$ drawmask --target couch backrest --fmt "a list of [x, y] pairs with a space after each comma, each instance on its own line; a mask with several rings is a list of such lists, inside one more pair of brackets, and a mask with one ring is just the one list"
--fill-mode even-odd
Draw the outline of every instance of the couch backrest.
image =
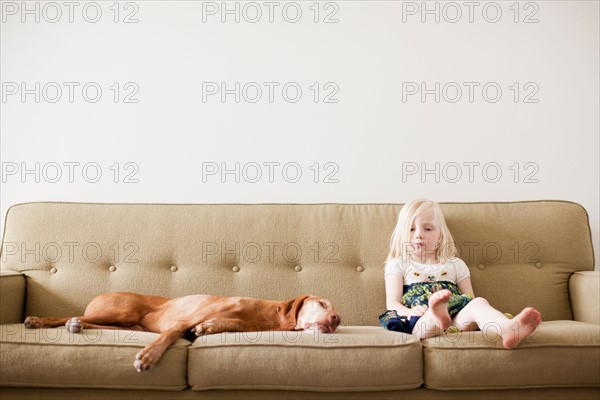
[[[40, 203], [27, 203], [11, 207], [7, 214], [3, 239], [1, 269], [21, 271], [27, 276], [26, 314], [42, 316], [73, 316], [82, 314], [87, 303], [95, 296], [103, 292], [128, 291], [171, 297], [202, 293], [231, 296], [237, 295], [273, 299], [286, 299], [305, 293], [328, 297], [337, 305], [345, 325], [378, 325], [377, 316], [385, 310], [383, 265], [401, 204], [231, 204], [209, 205]], [[587, 213], [579, 204], [560, 201], [533, 201], [502, 203], [440, 203], [462, 257], [469, 267], [475, 292], [503, 311], [515, 313], [528, 304], [539, 308], [545, 320], [572, 319], [566, 282], [573, 271], [594, 269], [594, 259]]]

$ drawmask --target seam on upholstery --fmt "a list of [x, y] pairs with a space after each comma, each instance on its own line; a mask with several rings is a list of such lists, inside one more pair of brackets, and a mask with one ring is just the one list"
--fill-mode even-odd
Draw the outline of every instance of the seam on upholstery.
[[[600, 348], [600, 344], [570, 344], [548, 343], [538, 345], [529, 345], [526, 347], [519, 347], [510, 349], [511, 352], [518, 351], [522, 351], [530, 349], [557, 347], [564, 348]], [[435, 351], [450, 350], [454, 351], [457, 350], [463, 351], [464, 350], [474, 350], [478, 351], [483, 349], [492, 350], [506, 351], [510, 350], [502, 347], [444, 347], [422, 346], [426, 349], [435, 349]]]
[[400, 346], [391, 344], [371, 345], [352, 345], [344, 346], [340, 345], [332, 346], [314, 346], [302, 344], [287, 344], [265, 343], [224, 344], [210, 344], [206, 345], [206, 344], [190, 347], [190, 351], [198, 349], [233, 347], [251, 347], [255, 346], [266, 347], [301, 348], [318, 349], [343, 349], [366, 348], [395, 348], [402, 349], [408, 347], [417, 347], [417, 344], [419, 348], [423, 347], [417, 342], [416, 342]]
[[[371, 391], [379, 391], [403, 389], [415, 389], [420, 388], [423, 384], [423, 380], [419, 383], [413, 383], [402, 385], [389, 385], [367, 386], [327, 386], [323, 387], [315, 386], [293, 386], [271, 385], [217, 385], [190, 389], [193, 391], [199, 391], [219, 389], [237, 389], [274, 390], [290, 390], [324, 392], [332, 392]], [[339, 390], [341, 389], [348, 389], [346, 390]]]
[[431, 387], [426, 384], [425, 383], [424, 388], [432, 390], [448, 391], [459, 390], [484, 390], [491, 389], [489, 390], [508, 389], [524, 389], [547, 388], [561, 388], [565, 387], [569, 388], [588, 387], [599, 387], [595, 384], [574, 384], [554, 385], [550, 384], [546, 385], [516, 386], [484, 386], [458, 387], [460, 386], [449, 388], [437, 388]]
[[[207, 205], [242, 205], [253, 206], [276, 205], [301, 205], [306, 206], [329, 205], [357, 205], [355, 206], [373, 205], [403, 206], [406, 203], [113, 203], [91, 202], [68, 202], [46, 201], [38, 201], [34, 202], [27, 202], [14, 204], [8, 208], [5, 217], [5, 221], [2, 242], [4, 244], [4, 235], [6, 231], [8, 215], [12, 208], [23, 205], [34, 204], [64, 204], [87, 205], [151, 205], [184, 206]], [[462, 204], [466, 205], [475, 204], [512, 204], [541, 203], [545, 202], [550, 203], [559, 203], [576, 205], [585, 213], [588, 229], [588, 233], [590, 240], [590, 244], [592, 248], [592, 270], [595, 270], [595, 256], [591, 229], [589, 221], [589, 215], [586, 209], [581, 204], [571, 201], [566, 200], [544, 199], [532, 200], [511, 201], [501, 202], [497, 201], [485, 202], [438, 202], [438, 204]], [[0, 248], [0, 258], [2, 256]]]
[[[399, 206], [406, 203], [341, 203], [337, 202], [329, 203], [134, 203], [90, 202], [72, 202], [50, 201], [36, 201], [30, 202], [17, 203], [11, 206], [7, 211], [7, 215], [11, 208], [22, 205], [35, 204], [70, 204], [93, 205], [160, 205], [179, 206], [202, 205], [247, 205], [251, 206], [274, 205], [305, 205], [309, 206], [318, 205], [384, 205]], [[546, 199], [541, 199], [537, 200], [506, 201], [470, 202], [436, 202], [439, 204], [463, 204], [467, 205], [472, 204], [509, 204], [532, 203], [544, 202], [574, 204], [580, 207], [584, 210], [586, 209], [578, 203], [566, 200]]]
[[[23, 346], [45, 346], [68, 347], [78, 347], [82, 346], [89, 347], [108, 347], [131, 348], [143, 348], [152, 342], [150, 341], [146, 344], [141, 344], [137, 345], [133, 344], [109, 344], [87, 343], [65, 343], [37, 342], [30, 342], [4, 341], [0, 341], [0, 345], [4, 346], [8, 345]], [[178, 345], [176, 346], [170, 346], [166, 351], [173, 349], [185, 349], [191, 346], [189, 345]]]
[[52, 384], [27, 383], [17, 382], [0, 382], [7, 387], [19, 387], [28, 388], [32, 387], [41, 388], [48, 387], [52, 388], [87, 389], [112, 389], [116, 388], [121, 389], [134, 389], [132, 390], [147, 389], [158, 390], [168, 388], [172, 388], [165, 390], [178, 391], [182, 391], [189, 387], [188, 385], [183, 386], [179, 385], [150, 386], [142, 385], [137, 386], [125, 385], [94, 385]]

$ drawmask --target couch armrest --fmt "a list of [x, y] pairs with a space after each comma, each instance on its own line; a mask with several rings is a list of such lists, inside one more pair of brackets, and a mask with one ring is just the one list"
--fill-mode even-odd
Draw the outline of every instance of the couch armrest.
[[577, 321], [593, 323], [600, 325], [600, 271], [580, 271], [573, 274], [569, 281], [569, 289], [571, 305], [573, 313], [573, 318]]
[[0, 324], [13, 323], [19, 323], [23, 322], [23, 319], [25, 300], [26, 280], [24, 275], [18, 272], [8, 271], [2, 271], [0, 274]]

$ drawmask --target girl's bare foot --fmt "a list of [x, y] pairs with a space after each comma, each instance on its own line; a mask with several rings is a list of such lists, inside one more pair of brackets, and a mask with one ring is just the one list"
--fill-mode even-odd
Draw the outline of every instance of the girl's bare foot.
[[518, 346], [521, 341], [534, 332], [537, 327], [541, 322], [541, 315], [534, 307], [527, 307], [521, 311], [518, 315], [511, 319], [507, 329], [504, 329], [502, 333], [503, 346], [508, 349], [512, 349]]
[[449, 326], [451, 322], [451, 318], [448, 312], [448, 301], [452, 294], [449, 290], [445, 289], [436, 292], [431, 295], [429, 299], [428, 306], [437, 322], [440, 326], [440, 330], [446, 330]]

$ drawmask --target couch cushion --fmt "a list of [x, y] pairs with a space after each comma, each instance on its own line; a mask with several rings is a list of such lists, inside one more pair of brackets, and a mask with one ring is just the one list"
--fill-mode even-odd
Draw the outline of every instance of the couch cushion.
[[57, 387], [181, 390], [187, 387], [186, 371], [187, 361], [187, 347], [192, 343], [181, 338], [169, 348], [154, 369], [144, 373], [138, 373], [133, 366], [135, 354], [159, 335], [151, 333], [120, 330], [85, 330], [80, 334], [69, 333], [65, 328], [41, 329], [27, 329], [21, 324], [6, 324], [0, 326], [0, 386]]
[[508, 350], [503, 348], [500, 337], [492, 329], [484, 331], [462, 332], [423, 340], [424, 352], [424, 376], [425, 384], [428, 388], [445, 390], [452, 389], [540, 388], [549, 387], [600, 386], [600, 326], [576, 321], [552, 321], [542, 323], [537, 331], [523, 341], [516, 349]]
[[470, 267], [472, 282], [476, 296], [486, 298], [496, 309], [516, 315], [524, 308], [530, 306], [535, 307], [542, 315], [543, 321], [564, 320], [573, 320], [568, 291], [569, 278], [577, 267], [567, 263], [537, 263], [493, 264], [480, 264], [476, 267]]
[[414, 336], [385, 330], [380, 327], [341, 326], [336, 334], [301, 331], [293, 332], [278, 332], [268, 331], [248, 333], [225, 333], [198, 338], [189, 349], [189, 382], [193, 390], [218, 389], [277, 389], [323, 391], [393, 390], [417, 388], [422, 385], [422, 349], [420, 341]]

